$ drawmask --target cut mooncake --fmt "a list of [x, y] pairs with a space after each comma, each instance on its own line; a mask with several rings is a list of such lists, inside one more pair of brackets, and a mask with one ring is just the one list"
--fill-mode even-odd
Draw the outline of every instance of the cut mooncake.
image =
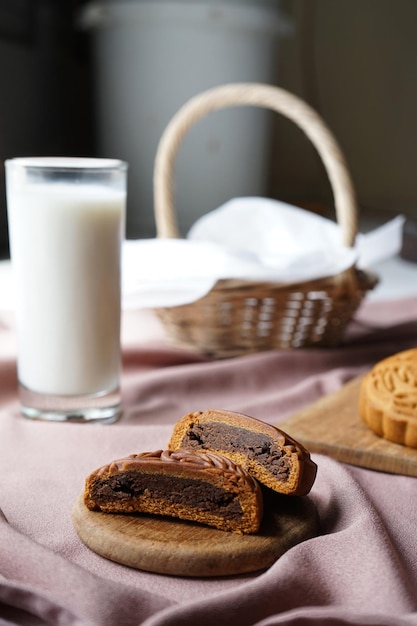
[[188, 450], [146, 452], [132, 455], [99, 468], [88, 476], [85, 483], [84, 502], [89, 510], [111, 513], [145, 513], [168, 516], [209, 525], [221, 530], [248, 534], [258, 532], [263, 512], [262, 492], [258, 483], [243, 469], [239, 467], [231, 460], [213, 453]]
[[210, 451], [225, 456], [246, 470], [257, 480], [264, 485], [279, 493], [290, 495], [305, 495], [310, 491], [316, 477], [317, 467], [304, 447], [278, 428], [252, 417], [230, 411], [210, 409], [202, 412], [194, 412], [184, 416], [175, 425], [167, 448], [172, 450], [180, 448]]
[[395, 354], [379, 362], [366, 374], [361, 383], [359, 399], [359, 413], [362, 419], [377, 435], [390, 441], [412, 447], [417, 448], [417, 349], [411, 349]]

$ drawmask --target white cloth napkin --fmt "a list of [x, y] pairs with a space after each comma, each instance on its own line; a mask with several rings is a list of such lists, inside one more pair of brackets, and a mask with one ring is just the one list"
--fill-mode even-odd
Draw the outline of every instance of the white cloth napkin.
[[[153, 239], [124, 241], [122, 251], [122, 309], [132, 309], [176, 306], [192, 302], [206, 295], [219, 279], [230, 278], [248, 280], [280, 282], [286, 284], [334, 275], [354, 265], [366, 268], [398, 254], [401, 249], [404, 217], [399, 216], [367, 234], [358, 234], [354, 248], [347, 248], [341, 244], [341, 230], [335, 222], [294, 206], [275, 200], [255, 197], [235, 198], [196, 221], [185, 239]], [[0, 310], [14, 309], [13, 278], [10, 262], [0, 262]]]
[[233, 199], [195, 222], [185, 239], [154, 239], [125, 242], [123, 253], [123, 291], [125, 308], [172, 306], [190, 303], [206, 295], [217, 281], [224, 278], [278, 282], [286, 284], [320, 278], [337, 274], [355, 264], [359, 267], [366, 267], [397, 254], [401, 249], [404, 218], [400, 216], [367, 234], [358, 234], [354, 248], [343, 247], [340, 227], [335, 222], [294, 206], [276, 200], [253, 197]]

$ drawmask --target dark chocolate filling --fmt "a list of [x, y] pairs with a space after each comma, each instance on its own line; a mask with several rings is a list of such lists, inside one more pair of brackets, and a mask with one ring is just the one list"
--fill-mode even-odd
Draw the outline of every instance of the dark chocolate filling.
[[176, 477], [162, 474], [150, 474], [129, 471], [103, 479], [97, 478], [91, 490], [92, 497], [99, 506], [113, 502], [120, 502], [145, 495], [147, 499], [160, 500], [206, 512], [218, 511], [221, 515], [230, 518], [237, 518], [242, 516], [242, 511], [237, 495], [214, 485], [193, 479]]
[[246, 430], [232, 425], [215, 422], [204, 422], [200, 424], [192, 424], [187, 431], [182, 440], [182, 447], [189, 448], [220, 451], [233, 453], [240, 452], [250, 459], [254, 459], [280, 480], [284, 482], [288, 480], [291, 468], [289, 458], [281, 448], [271, 438], [264, 434]]

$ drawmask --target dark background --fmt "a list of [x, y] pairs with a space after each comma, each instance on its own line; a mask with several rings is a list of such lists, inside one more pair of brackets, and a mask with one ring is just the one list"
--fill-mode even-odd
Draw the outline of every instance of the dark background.
[[[283, 8], [294, 24], [293, 32], [280, 43], [277, 61], [277, 84], [299, 95], [316, 108], [333, 130], [345, 153], [357, 188], [361, 210], [372, 211], [388, 216], [399, 212], [417, 218], [417, 35], [417, 2], [413, 0], [283, 0]], [[0, 0], [0, 257], [8, 257], [7, 221], [4, 188], [4, 160], [15, 156], [46, 155], [98, 156], [95, 132], [94, 69], [92, 59], [92, 34], [77, 28], [77, 17], [85, 2], [81, 0]], [[276, 121], [270, 181], [271, 196], [298, 203], [326, 206], [332, 202], [328, 182], [317, 156], [297, 130], [284, 119]]]
[[2, 257], [9, 256], [4, 188], [4, 160], [15, 156], [54, 155], [74, 155], [87, 156], [95, 153], [89, 37], [76, 27], [76, 16], [84, 3], [80, 0], [0, 0], [0, 79], [2, 86], [0, 98], [0, 201], [0, 253]]

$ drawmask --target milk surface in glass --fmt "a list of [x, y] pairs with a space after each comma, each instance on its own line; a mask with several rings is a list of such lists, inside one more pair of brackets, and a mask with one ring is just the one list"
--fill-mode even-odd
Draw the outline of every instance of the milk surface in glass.
[[11, 253], [15, 280], [18, 346], [18, 373], [20, 385], [37, 393], [64, 396], [76, 396], [105, 393], [118, 388], [120, 369], [120, 256], [124, 226], [126, 190], [89, 182], [77, 184], [58, 179], [57, 181], [8, 183], [7, 198]]

